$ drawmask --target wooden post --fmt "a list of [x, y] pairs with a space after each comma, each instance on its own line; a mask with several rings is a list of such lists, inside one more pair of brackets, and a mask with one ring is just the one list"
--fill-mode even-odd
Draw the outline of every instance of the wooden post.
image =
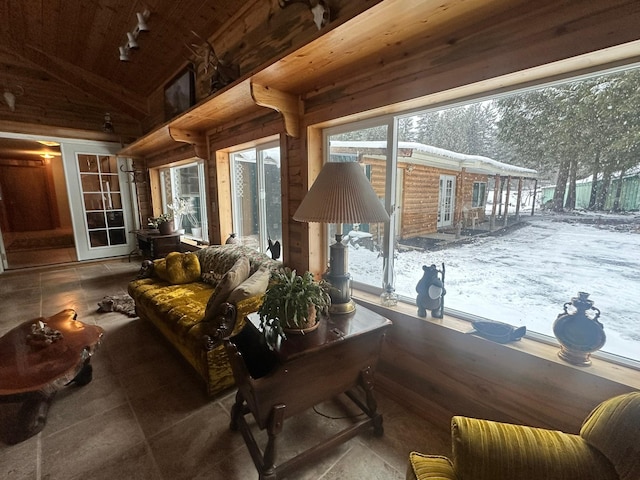
[[503, 226], [506, 227], [508, 223], [508, 210], [510, 197], [511, 181], [511, 175], [506, 178], [507, 187], [505, 204], [504, 217]]
[[494, 181], [494, 193], [493, 200], [491, 217], [490, 222], [490, 231], [494, 231], [495, 227], [496, 211], [497, 207], [499, 190], [501, 185], [500, 180], [500, 175], [496, 173]]
[[522, 192], [523, 178], [519, 176], [518, 181], [518, 185], [517, 200], [515, 216], [516, 216], [516, 222], [520, 222], [520, 209], [522, 196]]
[[534, 214], [536, 197], [537, 189], [537, 179], [534, 179], [534, 189], [532, 205], [531, 210], [531, 216], [535, 215]]

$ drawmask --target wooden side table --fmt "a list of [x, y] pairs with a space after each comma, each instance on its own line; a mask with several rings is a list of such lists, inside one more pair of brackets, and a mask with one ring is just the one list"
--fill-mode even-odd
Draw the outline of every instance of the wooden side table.
[[165, 257], [169, 253], [175, 251], [181, 252], [181, 246], [180, 233], [174, 233], [166, 235], [161, 235], [158, 230], [143, 229], [135, 231], [138, 245], [144, 259], [156, 259]]
[[[289, 336], [275, 351], [268, 348], [258, 327], [260, 319], [256, 313], [252, 315], [241, 333], [226, 340], [225, 344], [238, 389], [231, 415], [231, 428], [240, 430], [258, 471], [260, 480], [275, 480], [372, 426], [376, 435], [383, 435], [382, 416], [378, 411], [373, 392], [373, 376], [386, 330], [392, 325], [389, 320], [359, 305], [354, 313], [322, 318], [318, 330], [305, 335]], [[277, 461], [277, 441], [285, 420], [344, 392], [367, 416], [284, 463]], [[245, 418], [251, 412], [261, 430], [267, 429], [268, 441], [263, 453], [256, 441]]]

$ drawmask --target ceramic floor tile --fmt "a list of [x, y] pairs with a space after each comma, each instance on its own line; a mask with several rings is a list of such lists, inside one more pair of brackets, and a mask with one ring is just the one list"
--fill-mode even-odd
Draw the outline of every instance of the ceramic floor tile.
[[[232, 432], [229, 428], [229, 416], [219, 404], [214, 402], [203, 407], [183, 420], [149, 439], [150, 447], [161, 471], [166, 479], [177, 480], [199, 478], [223, 478], [227, 480], [234, 480], [233, 476], [217, 476], [213, 473], [216, 465], [233, 457], [245, 447], [241, 437], [237, 432]], [[251, 462], [248, 453], [242, 458], [242, 463]], [[251, 478], [246, 476], [234, 478]], [[251, 468], [244, 471], [251, 472]]]
[[207, 404], [208, 400], [195, 382], [180, 378], [177, 382], [166, 385], [143, 396], [131, 398], [130, 402], [140, 426], [147, 437], [152, 436], [172, 426], [188, 417]]
[[[7, 480], [36, 480], [37, 455], [39, 438], [37, 436], [15, 445], [7, 445], [0, 442], [0, 478]], [[4, 407], [0, 404], [0, 411]]]
[[313, 478], [322, 478], [322, 480], [360, 480], [365, 477], [368, 480], [403, 480], [405, 477], [405, 470], [398, 471], [369, 449], [360, 444], [355, 444], [346, 455], [342, 456], [338, 462], [334, 465], [321, 477], [309, 477], [299, 476], [300, 480], [310, 480]]
[[144, 441], [142, 433], [129, 406], [124, 405], [76, 423], [51, 435], [42, 435], [42, 475], [49, 480], [64, 480], [80, 476], [87, 478], [89, 473], [100, 469], [101, 465], [111, 463], [117, 458], [124, 456], [133, 448]]
[[[51, 405], [47, 419], [47, 423], [43, 435], [51, 435], [72, 425], [120, 406], [127, 405], [127, 400], [123, 390], [115, 376], [100, 376], [96, 375], [90, 383], [84, 386], [69, 385], [58, 392]], [[94, 370], [98, 370], [94, 364]]]
[[103, 459], [80, 474], [74, 477], [68, 477], [68, 480], [112, 480], [116, 479], [121, 480], [162, 480], [163, 477], [156, 464], [152, 454], [149, 451], [146, 443], [141, 443], [132, 447], [128, 450], [122, 453]]

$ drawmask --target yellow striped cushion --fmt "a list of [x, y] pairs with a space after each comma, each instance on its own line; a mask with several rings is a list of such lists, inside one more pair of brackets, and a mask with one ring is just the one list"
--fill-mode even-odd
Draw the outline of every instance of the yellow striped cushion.
[[410, 452], [410, 463], [407, 471], [406, 480], [423, 480], [427, 479], [436, 480], [455, 480], [456, 478], [451, 463], [446, 457], [431, 455], [424, 455], [417, 452]]
[[607, 458], [578, 436], [555, 431], [456, 416], [452, 420], [453, 452], [453, 462], [456, 475], [461, 479], [512, 479], [525, 480], [530, 479], [579, 480], [614, 480], [618, 478], [615, 470]]
[[588, 443], [603, 453], [614, 466], [621, 480], [640, 480], [640, 392], [633, 392], [608, 399], [599, 405], [584, 422], [580, 434]]

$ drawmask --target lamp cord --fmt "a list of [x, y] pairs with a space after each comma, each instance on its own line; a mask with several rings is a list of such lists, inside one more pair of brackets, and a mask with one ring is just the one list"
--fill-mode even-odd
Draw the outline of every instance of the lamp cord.
[[336, 420], [352, 418], [357, 418], [362, 416], [366, 414], [363, 412], [354, 415], [336, 416], [331, 416], [327, 414], [320, 412], [317, 408], [317, 406], [313, 406], [313, 411], [317, 414], [325, 418], [333, 420]]

